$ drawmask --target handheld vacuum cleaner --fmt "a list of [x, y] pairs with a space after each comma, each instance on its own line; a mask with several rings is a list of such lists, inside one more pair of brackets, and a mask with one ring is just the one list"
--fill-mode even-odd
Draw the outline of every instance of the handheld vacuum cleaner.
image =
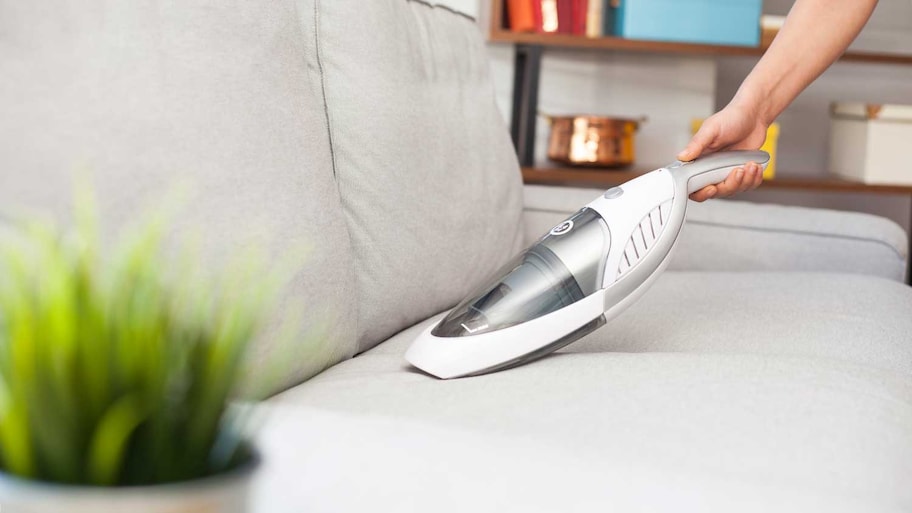
[[676, 162], [608, 190], [552, 229], [498, 272], [493, 280], [457, 306], [441, 321], [421, 334], [413, 343], [405, 355], [406, 360], [419, 369], [443, 379], [480, 375], [524, 364], [564, 347], [597, 329], [626, 309], [645, 292], [667, 265], [684, 221], [688, 195], [704, 187], [723, 181], [733, 169], [753, 161], [765, 168], [771, 157], [763, 151], [729, 151], [712, 154], [690, 162]]

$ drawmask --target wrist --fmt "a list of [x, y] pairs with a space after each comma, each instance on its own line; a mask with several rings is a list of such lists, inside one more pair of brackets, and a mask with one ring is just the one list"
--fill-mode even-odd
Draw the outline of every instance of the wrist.
[[782, 112], [788, 104], [784, 99], [783, 84], [776, 79], [767, 78], [770, 74], [766, 72], [759, 66], [751, 72], [738, 89], [731, 101], [731, 105], [743, 109], [766, 127], [770, 126]]
[[765, 92], [745, 81], [745, 82], [732, 99], [729, 105], [737, 109], [744, 111], [747, 115], [761, 123], [766, 127], [770, 126], [779, 114], [776, 110], [771, 99], [771, 92]]

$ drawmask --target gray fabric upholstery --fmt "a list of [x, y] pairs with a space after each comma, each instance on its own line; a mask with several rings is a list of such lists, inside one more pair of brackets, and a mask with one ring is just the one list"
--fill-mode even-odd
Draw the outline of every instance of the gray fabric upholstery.
[[[902, 281], [905, 275], [908, 248], [906, 234], [897, 224], [884, 218], [867, 214], [720, 200], [688, 204], [687, 222], [682, 230], [678, 246], [668, 268], [674, 270], [737, 271], [770, 270], [840, 272], [867, 274]], [[546, 187], [525, 185], [525, 240], [530, 244], [558, 222], [597, 196], [599, 190]]]
[[[374, 511], [500, 512], [621, 511], [728, 513], [733, 512], [898, 512], [912, 509], [912, 495], [907, 483], [912, 474], [910, 383], [860, 367], [780, 357], [673, 354], [630, 355], [605, 353], [555, 358], [549, 369], [531, 367], [494, 377], [440, 383], [421, 375], [391, 371], [395, 357], [377, 355], [357, 369], [328, 375], [306, 394], [292, 396], [276, 411], [259, 440], [266, 459], [253, 494], [255, 513]], [[315, 396], [337, 398], [317, 403]]]
[[[474, 285], [519, 249], [522, 193], [518, 166], [506, 128], [495, 103], [483, 38], [472, 20], [451, 11], [408, 0], [303, 0], [300, 16], [318, 19], [319, 56], [331, 136], [335, 171], [354, 250], [360, 299], [357, 320], [360, 348], [365, 350], [412, 323], [454, 304]], [[376, 37], [380, 28], [387, 37]]]
[[[475, 378], [440, 381], [406, 367], [401, 354], [415, 336], [432, 319], [276, 398], [272, 420], [261, 437], [267, 463], [256, 490], [257, 511], [291, 512], [304, 505], [311, 511], [370, 510], [535, 511], [904, 511], [912, 506], [912, 379], [910, 292], [903, 284], [864, 276], [789, 273], [671, 273], [667, 273], [641, 301], [616, 321], [556, 355], [517, 369]], [[855, 303], [846, 307], [846, 291], [852, 291]]]
[[[94, 1], [82, 2], [0, 2], [0, 210], [4, 218], [38, 210], [66, 217], [72, 193], [71, 178], [75, 172], [87, 174], [94, 182], [109, 233], [182, 183], [191, 190], [177, 228], [197, 234], [209, 266], [248, 246], [265, 246], [278, 258], [303, 246], [309, 249], [289, 290], [289, 305], [299, 305], [301, 328], [325, 327], [321, 345], [314, 347], [312, 337], [300, 337], [293, 348], [283, 348], [283, 361], [295, 362], [275, 377], [282, 383], [295, 383], [356, 352], [355, 323], [339, 321], [355, 318], [355, 284], [349, 239], [333, 177], [329, 142], [324, 120], [317, 116], [323, 109], [315, 57], [313, 20], [299, 20], [293, 0], [238, 2], [195, 1], [167, 2], [144, 0], [123, 3]], [[259, 359], [271, 351], [274, 342], [267, 336], [258, 347]]]

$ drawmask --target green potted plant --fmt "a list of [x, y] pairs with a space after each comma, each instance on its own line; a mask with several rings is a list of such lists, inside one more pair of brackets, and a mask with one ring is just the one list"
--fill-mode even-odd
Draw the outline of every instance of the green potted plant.
[[233, 402], [244, 374], [244, 354], [272, 306], [281, 279], [276, 272], [264, 272], [263, 259], [243, 258], [214, 273], [197, 264], [190, 251], [175, 251], [172, 243], [165, 244], [168, 223], [161, 216], [128, 230], [116, 245], [100, 243], [95, 213], [83, 201], [77, 211], [74, 230], [60, 230], [42, 223], [16, 224], [0, 236], [0, 506], [3, 512], [101, 512], [157, 513], [185, 511], [215, 513], [246, 511], [247, 484], [258, 461], [245, 429], [243, 409]]

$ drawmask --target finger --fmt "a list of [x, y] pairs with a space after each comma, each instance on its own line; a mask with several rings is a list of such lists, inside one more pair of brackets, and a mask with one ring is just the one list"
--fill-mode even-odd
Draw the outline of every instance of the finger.
[[695, 192], [690, 195], [690, 199], [697, 202], [702, 202], [708, 199], [716, 197], [718, 193], [718, 188], [714, 185], [710, 185]]
[[733, 171], [726, 180], [727, 184], [726, 185], [726, 195], [729, 196], [736, 194], [741, 191], [747, 178], [747, 174], [745, 169], [742, 168], [733, 170]]
[[748, 163], [745, 167], [745, 177], [738, 192], [745, 192], [756, 188], [762, 180], [762, 172], [758, 165], [754, 163]]
[[711, 122], [706, 122], [696, 133], [683, 151], [678, 154], [677, 158], [682, 161], [690, 161], [697, 158], [708, 148], [715, 139], [715, 130]]
[[756, 175], [755, 183], [753, 188], [756, 188], [763, 184], [764, 179], [763, 175], [764, 171], [762, 167], [760, 165], [756, 165], [757, 172]]
[[698, 133], [688, 144], [684, 150], [677, 155], [678, 160], [684, 161], [686, 162], [695, 160], [702, 155], [704, 151], [711, 141], [704, 136], [702, 136]]
[[744, 177], [742, 182], [738, 190], [739, 193], [748, 191], [756, 187], [756, 179], [758, 175], [756, 166], [749, 164], [745, 166]]
[[735, 168], [726, 178], [722, 183], [717, 184], [718, 190], [718, 196], [723, 197], [730, 196], [740, 191], [740, 189], [744, 180], [745, 173], [743, 168]]

